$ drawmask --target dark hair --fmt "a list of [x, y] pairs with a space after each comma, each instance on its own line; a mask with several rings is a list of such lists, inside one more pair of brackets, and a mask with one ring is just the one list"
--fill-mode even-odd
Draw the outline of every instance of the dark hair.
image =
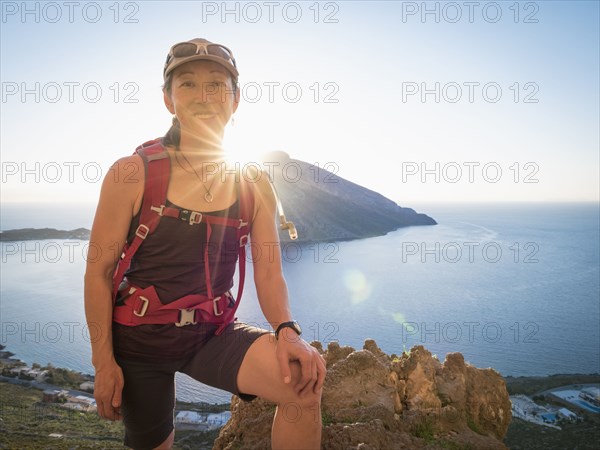
[[[181, 136], [180, 125], [179, 121], [175, 115], [172, 120], [172, 125], [162, 139], [162, 144], [165, 146], [173, 146], [176, 148], [178, 148], [180, 141]], [[168, 76], [163, 87], [163, 89], [170, 97], [172, 89], [173, 71]], [[233, 87], [233, 94], [235, 95], [238, 88], [237, 84], [237, 80], [230, 76]]]

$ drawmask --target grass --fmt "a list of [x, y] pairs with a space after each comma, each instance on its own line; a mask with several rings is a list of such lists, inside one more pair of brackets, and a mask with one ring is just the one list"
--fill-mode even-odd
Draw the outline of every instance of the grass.
[[[94, 413], [83, 413], [62, 408], [55, 404], [41, 403], [43, 393], [39, 390], [6, 383], [0, 383], [0, 414], [1, 420], [0, 445], [6, 448], [25, 448], [34, 450], [50, 448], [55, 449], [71, 448], [77, 446], [84, 448], [122, 449], [123, 429], [122, 423], [102, 420]], [[60, 439], [48, 437], [52, 433], [62, 434], [64, 437]]]
[[[57, 450], [78, 448], [93, 449], [125, 449], [122, 443], [124, 434], [123, 422], [113, 422], [102, 419], [95, 413], [84, 413], [66, 409], [54, 404], [42, 403], [42, 390], [0, 382], [0, 448], [37, 450], [48, 449]], [[177, 430], [176, 434], [174, 450], [197, 450], [212, 449], [214, 441], [218, 437], [219, 430], [201, 432], [190, 430]], [[53, 433], [63, 434], [63, 438], [52, 438], [47, 435]]]
[[331, 425], [333, 421], [331, 415], [326, 412], [327, 411], [322, 411], [322, 424], [324, 427], [327, 426]]
[[439, 447], [450, 450], [472, 450], [473, 448], [470, 444], [462, 445], [452, 441], [442, 439], [436, 442]]
[[520, 419], [513, 418], [503, 442], [506, 446], [512, 450], [538, 450], [561, 449], [598, 450], [598, 440], [600, 440], [600, 418], [589, 413], [586, 420], [580, 423], [569, 423], [561, 425], [562, 429], [558, 430], [524, 421]]
[[417, 437], [423, 439], [428, 443], [434, 442], [434, 435], [435, 431], [434, 429], [434, 425], [431, 420], [427, 420], [415, 426], [414, 435]]

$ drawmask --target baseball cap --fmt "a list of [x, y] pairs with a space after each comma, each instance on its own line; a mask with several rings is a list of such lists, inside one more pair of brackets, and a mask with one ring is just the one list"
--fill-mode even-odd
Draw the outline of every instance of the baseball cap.
[[235, 59], [230, 49], [223, 45], [211, 42], [202, 38], [197, 38], [187, 41], [178, 43], [172, 46], [168, 54], [163, 71], [163, 76], [165, 81], [170, 73], [176, 68], [191, 61], [200, 60], [206, 60], [213, 61], [222, 65], [233, 75], [233, 79], [237, 80], [239, 73], [237, 69]]

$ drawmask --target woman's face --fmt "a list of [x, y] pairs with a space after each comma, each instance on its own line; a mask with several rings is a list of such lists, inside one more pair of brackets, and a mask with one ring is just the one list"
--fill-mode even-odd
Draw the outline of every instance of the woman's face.
[[165, 103], [169, 111], [177, 117], [180, 123], [182, 133], [188, 133], [197, 137], [221, 140], [224, 128], [237, 108], [239, 101], [239, 95], [234, 89], [232, 78], [228, 70], [216, 62], [199, 60], [187, 63], [175, 69], [172, 76], [170, 92], [165, 89], [164, 96]]

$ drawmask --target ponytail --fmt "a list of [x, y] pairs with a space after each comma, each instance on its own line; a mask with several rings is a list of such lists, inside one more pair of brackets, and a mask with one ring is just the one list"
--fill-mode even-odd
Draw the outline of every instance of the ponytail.
[[[180, 122], [174, 114], [172, 121], [172, 125], [162, 139], [162, 144], [165, 146], [174, 146], [175, 148], [179, 148], [181, 136]], [[163, 86], [163, 90], [166, 94], [170, 96], [172, 87], [172, 74], [169, 74]]]
[[169, 129], [165, 135], [162, 140], [162, 144], [165, 146], [173, 146], [176, 148], [178, 148], [180, 144], [181, 132], [180, 125], [179, 121], [176, 116], [173, 116], [172, 125]]

